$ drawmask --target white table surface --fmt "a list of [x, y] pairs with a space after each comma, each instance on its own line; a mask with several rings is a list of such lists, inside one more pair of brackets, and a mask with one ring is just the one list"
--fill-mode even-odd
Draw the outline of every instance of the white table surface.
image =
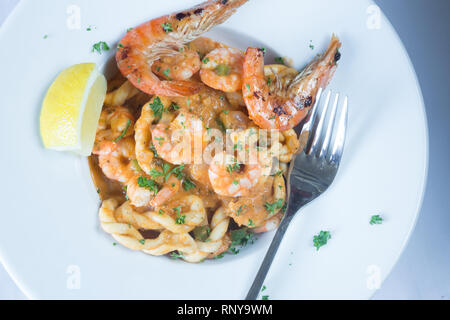
[[[375, 0], [388, 17], [402, 39], [414, 65], [423, 91], [427, 112], [430, 140], [430, 158], [428, 183], [422, 211], [415, 230], [405, 251], [393, 271], [375, 295], [373, 299], [450, 299], [450, 233], [448, 229], [450, 222], [450, 199], [449, 195], [450, 185], [450, 144], [450, 92], [448, 88], [450, 63], [447, 55], [450, 51], [448, 11], [450, 13], [450, 1], [446, 0]], [[23, 295], [0, 264], [0, 299], [27, 299]], [[2, 24], [19, 0], [0, 0], [0, 24]]]

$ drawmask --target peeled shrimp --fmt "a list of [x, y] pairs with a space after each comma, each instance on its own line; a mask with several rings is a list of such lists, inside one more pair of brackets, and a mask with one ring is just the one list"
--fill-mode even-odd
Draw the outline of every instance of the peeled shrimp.
[[180, 48], [216, 25], [223, 23], [235, 12], [237, 8], [244, 4], [248, 0], [210, 0], [194, 8], [181, 12], [172, 14], [151, 20], [129, 31], [120, 42], [116, 56], [119, 70], [132, 84], [143, 92], [165, 96], [187, 96], [195, 94], [199, 89], [199, 84], [189, 80], [162, 80], [154, 74], [151, 67], [156, 61], [168, 56], [181, 55]]
[[154, 97], [147, 103], [143, 106], [140, 117], [137, 121], [135, 127], [136, 154], [136, 158], [141, 168], [149, 175], [152, 168], [153, 169], [151, 164], [154, 157], [154, 153], [151, 149], [152, 142], [151, 127], [157, 118], [153, 109], [151, 108], [157, 104], [163, 107], [163, 110], [167, 110], [170, 106], [172, 102], [169, 98], [161, 97]]
[[195, 50], [201, 57], [202, 58], [212, 51], [219, 48], [224, 48], [228, 47], [226, 45], [208, 38], [204, 37], [200, 37], [187, 44], [189, 45], [188, 46], [191, 50]]
[[203, 83], [215, 89], [227, 92], [235, 92], [240, 90], [242, 86], [242, 69], [244, 57], [242, 53], [238, 49], [230, 48], [220, 48], [212, 51], [204, 57], [200, 73], [200, 76]]
[[134, 133], [134, 117], [127, 108], [120, 106], [113, 107], [109, 107], [104, 109], [101, 113], [97, 130], [96, 139], [96, 143], [97, 143], [103, 140], [108, 140], [112, 141], [120, 137], [124, 138], [130, 136]]
[[165, 183], [162, 178], [161, 181], [156, 181], [164, 184], [163, 188], [156, 193], [153, 191], [139, 185], [138, 180], [141, 175], [135, 175], [127, 182], [127, 195], [131, 203], [136, 207], [143, 207], [150, 206], [156, 208], [162, 205], [179, 191], [180, 185], [181, 185], [180, 180], [173, 176], [169, 177], [169, 179]]
[[194, 162], [198, 163], [202, 160], [197, 158], [202, 155], [202, 153], [208, 142], [209, 137], [200, 119], [193, 115], [182, 111], [178, 115], [169, 125], [162, 123], [157, 124], [152, 130], [152, 137], [155, 148], [159, 156], [170, 163], [175, 164], [186, 164]]
[[127, 183], [129, 180], [136, 172], [132, 163], [135, 156], [135, 152], [134, 141], [132, 137], [128, 137], [122, 139], [116, 143], [108, 140], [104, 140], [98, 143], [94, 148], [93, 154], [98, 155], [99, 165], [106, 177], [110, 179], [118, 181], [122, 183]]
[[159, 76], [167, 80], [187, 80], [200, 70], [200, 56], [196, 51], [188, 49], [187, 47], [182, 47], [179, 54], [172, 56], [164, 57], [157, 61], [155, 61], [152, 67], [152, 71]]
[[281, 175], [274, 177], [270, 177], [264, 184], [253, 190], [253, 197], [242, 197], [230, 202], [227, 209], [229, 216], [239, 225], [243, 225], [253, 229], [257, 233], [269, 231], [277, 227], [281, 219], [281, 212], [286, 196], [286, 191], [284, 179]]
[[234, 157], [223, 152], [215, 155], [209, 167], [209, 177], [211, 185], [216, 193], [223, 196], [236, 197], [240, 197], [248, 195], [256, 185], [262, 181], [264, 175], [265, 169], [263, 164], [259, 162], [252, 164], [238, 164], [234, 161]]
[[311, 63], [287, 85], [277, 85], [275, 90], [271, 92], [264, 74], [264, 57], [262, 49], [248, 48], [245, 55], [243, 70], [243, 84], [242, 88], [246, 105], [251, 119], [260, 127], [266, 129], [272, 129], [287, 130], [296, 126], [300, 121], [304, 119], [315, 102], [316, 95], [319, 88], [325, 88], [331, 79], [337, 67], [337, 62], [341, 56], [338, 50], [341, 46], [339, 39], [333, 35], [329, 46], [326, 52]]

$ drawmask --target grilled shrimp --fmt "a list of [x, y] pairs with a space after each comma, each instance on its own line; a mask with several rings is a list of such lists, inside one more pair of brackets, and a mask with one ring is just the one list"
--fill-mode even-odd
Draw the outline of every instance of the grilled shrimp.
[[122, 139], [116, 143], [112, 141], [106, 140], [101, 141], [94, 147], [93, 154], [98, 155], [99, 165], [106, 177], [110, 179], [125, 183], [136, 173], [132, 161], [135, 156], [135, 145], [132, 137], [129, 137]]
[[310, 108], [314, 105], [317, 92], [319, 88], [325, 88], [331, 79], [337, 67], [337, 63], [341, 57], [339, 50], [341, 44], [338, 38], [334, 34], [326, 52], [311, 63], [287, 85], [277, 85], [275, 90], [271, 92], [264, 74], [264, 57], [262, 49], [248, 48], [245, 55], [243, 69], [243, 84], [242, 88], [245, 102], [251, 119], [260, 127], [266, 129], [274, 129], [287, 130], [296, 126], [300, 121], [306, 117]]
[[204, 58], [200, 72], [200, 76], [203, 83], [215, 89], [227, 92], [235, 92], [240, 90], [242, 86], [242, 69], [244, 57], [240, 50], [232, 48], [220, 48], [212, 51]]
[[210, 0], [191, 9], [181, 12], [172, 14], [151, 20], [129, 31], [120, 42], [116, 56], [118, 67], [122, 74], [136, 87], [145, 93], [167, 96], [187, 96], [195, 94], [200, 88], [198, 83], [188, 80], [162, 80], [152, 72], [152, 65], [161, 58], [183, 54], [180, 50], [187, 43], [193, 40], [216, 25], [223, 23], [242, 5], [249, 0]]
[[158, 123], [152, 130], [152, 137], [155, 148], [159, 156], [168, 162], [174, 164], [184, 164], [191, 163], [195, 155], [201, 155], [209, 140], [209, 137], [200, 119], [193, 115], [182, 111], [178, 115], [170, 124]]

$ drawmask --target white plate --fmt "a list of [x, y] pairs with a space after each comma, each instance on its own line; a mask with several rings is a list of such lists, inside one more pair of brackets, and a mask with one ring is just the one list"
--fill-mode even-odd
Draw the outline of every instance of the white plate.
[[[90, 180], [85, 158], [44, 150], [40, 141], [38, 123], [41, 102], [50, 83], [63, 68], [76, 63], [93, 61], [103, 65], [113, 53], [101, 56], [90, 52], [94, 43], [106, 40], [113, 48], [127, 29], [151, 18], [196, 4], [195, 0], [162, 1], [60, 0], [23, 0], [5, 24], [0, 33], [2, 70], [2, 116], [0, 121], [2, 184], [2, 203], [0, 229], [0, 254], [3, 263], [20, 288], [31, 298], [188, 298], [239, 299], [244, 298], [273, 235], [263, 236], [239, 255], [195, 265], [160, 257], [153, 257], [112, 245], [113, 239], [100, 230], [97, 216], [98, 198]], [[423, 101], [412, 65], [398, 37], [385, 17], [381, 16], [380, 29], [367, 28], [372, 2], [367, 0], [287, 1], [253, 0], [242, 8], [223, 26], [214, 31], [215, 36], [236, 46], [266, 46], [272, 54], [293, 57], [298, 69], [325, 48], [332, 32], [338, 33], [343, 43], [342, 60], [330, 88], [347, 94], [350, 99], [349, 132], [344, 158], [336, 181], [327, 193], [302, 210], [290, 228], [266, 280], [267, 292], [271, 299], [326, 298], [369, 298], [397, 261], [413, 229], [421, 203], [427, 172], [428, 141]], [[321, 230], [331, 230], [332, 239], [316, 253], [311, 238]], [[68, 17], [76, 13], [76, 8], [80, 8], [81, 30], [68, 29]], [[370, 226], [369, 221], [372, 214], [380, 214], [386, 219], [382, 225]], [[310, 39], [316, 47], [309, 49]]]

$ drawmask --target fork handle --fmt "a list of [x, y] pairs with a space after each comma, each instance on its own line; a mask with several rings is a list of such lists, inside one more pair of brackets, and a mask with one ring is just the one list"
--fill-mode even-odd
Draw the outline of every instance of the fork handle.
[[277, 230], [275, 235], [268, 250], [252, 285], [246, 297], [246, 300], [256, 300], [259, 294], [266, 277], [280, 244], [291, 221], [294, 215], [286, 212], [285, 216]]

